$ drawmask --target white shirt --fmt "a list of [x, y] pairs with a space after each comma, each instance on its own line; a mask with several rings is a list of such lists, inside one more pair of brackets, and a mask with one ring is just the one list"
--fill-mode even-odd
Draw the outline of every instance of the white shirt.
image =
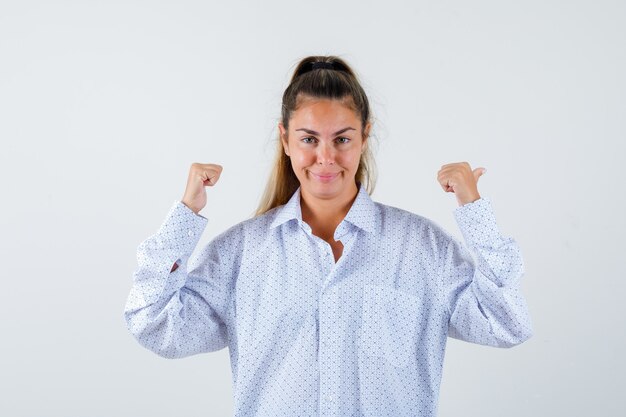
[[[466, 247], [427, 218], [373, 201], [362, 186], [350, 210], [335, 232], [334, 239], [343, 243], [343, 253], [336, 264], [329, 244], [311, 233], [311, 228], [302, 220], [299, 189], [285, 205], [231, 227], [202, 248], [200, 255], [187, 263], [208, 221], [177, 200], [157, 233], [138, 245], [138, 265], [125, 311], [128, 328], [142, 345], [163, 357], [176, 358], [229, 347], [233, 379], [235, 416], [435, 416], [447, 336], [494, 347], [511, 347], [528, 339], [532, 334], [529, 312], [519, 287], [524, 265], [516, 241], [500, 235], [489, 199], [483, 198], [455, 209], [455, 216], [468, 248], [477, 256], [475, 261]], [[169, 273], [176, 260], [181, 267]]]

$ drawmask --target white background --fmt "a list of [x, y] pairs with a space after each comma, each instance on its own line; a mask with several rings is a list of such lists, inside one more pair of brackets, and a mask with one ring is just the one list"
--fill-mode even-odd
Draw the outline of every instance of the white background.
[[232, 225], [251, 216], [261, 195], [273, 155], [282, 93], [298, 60], [310, 54], [340, 55], [356, 69], [373, 105], [380, 177], [373, 199], [424, 215], [460, 237], [453, 215], [455, 197], [442, 191], [435, 179], [441, 164], [462, 161], [489, 169], [479, 182], [481, 195], [491, 197], [501, 230], [519, 242], [527, 266], [523, 286], [535, 327], [535, 337], [514, 349], [497, 349], [449, 340], [440, 398], [440, 416], [624, 416], [626, 387], [624, 285], [626, 90], [626, 7], [623, 1], [298, 1], [228, 2], [187, 1], [0, 1], [0, 183], [2, 194], [0, 225], [1, 286], [0, 299], [0, 416], [229, 416], [232, 412], [230, 365], [227, 350], [178, 360], [165, 360], [140, 347], [126, 329], [122, 313], [131, 284], [138, 244], [157, 230], [174, 201], [182, 197], [191, 162], [219, 163], [225, 166], [219, 185], [209, 190], [209, 204], [201, 213], [210, 219], [200, 244]]

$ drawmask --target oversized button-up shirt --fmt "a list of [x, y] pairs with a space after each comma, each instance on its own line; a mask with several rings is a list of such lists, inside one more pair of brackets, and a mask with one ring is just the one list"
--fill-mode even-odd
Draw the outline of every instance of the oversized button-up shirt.
[[[488, 197], [453, 209], [465, 243], [461, 243], [428, 218], [373, 201], [362, 186], [349, 211], [334, 233], [334, 239], [343, 243], [343, 253], [336, 263], [329, 243], [312, 234], [310, 226], [302, 220], [299, 188], [286, 204], [231, 227], [202, 247], [198, 255], [190, 259], [208, 221], [176, 200], [158, 231], [140, 244], [137, 251], [138, 264], [124, 314], [129, 329], [142, 345], [161, 356], [173, 359], [229, 347], [233, 381], [235, 416], [373, 416], [435, 416], [447, 337], [495, 347], [511, 347], [528, 339], [532, 333], [526, 302], [519, 289], [524, 264], [515, 240], [500, 235]], [[171, 272], [176, 261], [180, 266]]]

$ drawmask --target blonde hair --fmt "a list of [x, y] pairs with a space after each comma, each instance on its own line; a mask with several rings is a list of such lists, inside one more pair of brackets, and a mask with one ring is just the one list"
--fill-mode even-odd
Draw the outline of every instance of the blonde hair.
[[[312, 98], [334, 99], [342, 101], [359, 115], [361, 119], [363, 140], [367, 139], [369, 132], [365, 132], [366, 125], [371, 122], [371, 113], [369, 101], [355, 73], [344, 60], [335, 56], [310, 56], [303, 59], [298, 63], [290, 82], [283, 95], [281, 121], [286, 131], [292, 114], [305, 99]], [[300, 184], [291, 166], [290, 158], [284, 152], [279, 131], [276, 143], [275, 159], [272, 170], [255, 215], [260, 215], [274, 208], [286, 204]], [[362, 153], [355, 177], [355, 181], [365, 187], [369, 195], [373, 192], [376, 180], [375, 163], [368, 139]], [[327, 67], [317, 68], [313, 64], [320, 63], [332, 64], [332, 69]]]

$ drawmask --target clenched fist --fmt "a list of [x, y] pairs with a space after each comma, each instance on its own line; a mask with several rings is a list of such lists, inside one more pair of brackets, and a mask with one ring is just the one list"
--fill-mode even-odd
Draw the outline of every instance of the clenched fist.
[[478, 192], [477, 185], [478, 179], [487, 170], [484, 168], [477, 168], [472, 170], [468, 162], [457, 162], [443, 165], [437, 174], [437, 179], [444, 191], [454, 193], [457, 199], [459, 206], [475, 201], [481, 198]]
[[205, 207], [207, 200], [205, 188], [207, 186], [213, 186], [218, 180], [222, 171], [222, 166], [215, 164], [209, 164], [193, 163], [190, 169], [185, 192], [181, 202], [191, 209], [194, 213], [198, 214], [201, 209]]

